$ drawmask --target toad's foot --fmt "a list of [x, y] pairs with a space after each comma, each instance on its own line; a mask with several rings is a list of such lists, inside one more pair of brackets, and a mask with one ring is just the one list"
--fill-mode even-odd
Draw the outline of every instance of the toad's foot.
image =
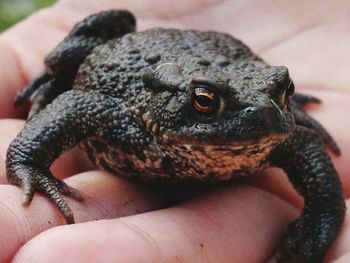
[[23, 191], [23, 195], [22, 204], [25, 206], [29, 206], [33, 198], [34, 192], [38, 191], [43, 192], [48, 195], [50, 199], [54, 202], [62, 214], [68, 224], [74, 223], [74, 219], [72, 211], [64, 199], [63, 195], [73, 198], [80, 201], [83, 201], [83, 198], [79, 192], [62, 181], [52, 176], [49, 170], [44, 170], [36, 168], [23, 165], [13, 166], [9, 173], [10, 173], [9, 178], [13, 178], [11, 180], [17, 183], [22, 187]]

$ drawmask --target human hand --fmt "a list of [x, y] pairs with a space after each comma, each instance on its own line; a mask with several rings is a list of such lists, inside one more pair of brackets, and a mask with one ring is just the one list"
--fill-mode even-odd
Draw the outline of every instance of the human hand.
[[[281, 241], [287, 225], [299, 215], [302, 206], [300, 198], [291, 187], [285, 175], [276, 170], [268, 170], [265, 176], [258, 175], [250, 177], [243, 182], [218, 186], [198, 192], [209, 192], [177, 197], [176, 189], [159, 190], [98, 171], [86, 172], [92, 168], [77, 149], [66, 154], [55, 163], [53, 173], [60, 178], [70, 177], [65, 182], [81, 191], [86, 198], [84, 203], [68, 200], [78, 224], [56, 227], [64, 222], [58, 211], [44, 196], [36, 195], [29, 209], [20, 207], [21, 190], [15, 186], [6, 185], [4, 164], [1, 168], [0, 217], [0, 262], [8, 262], [14, 257], [14, 262], [109, 262], [165, 262], [169, 261], [190, 262], [258, 262], [265, 261], [272, 257]], [[349, 147], [349, 121], [344, 114], [348, 108], [350, 77], [347, 73], [350, 67], [348, 49], [350, 40], [347, 36], [346, 3], [335, 6], [325, 1], [308, 2], [313, 12], [303, 2], [297, 3], [265, 2], [247, 1], [243, 4], [238, 1], [157, 1], [145, 0], [136, 5], [135, 1], [60, 1], [54, 8], [42, 11], [0, 36], [0, 92], [3, 103], [0, 113], [4, 119], [0, 121], [0, 157], [4, 160], [8, 144], [23, 125], [25, 121], [12, 119], [24, 116], [25, 110], [14, 109], [12, 103], [16, 93], [42, 69], [43, 58], [68, 32], [74, 23], [91, 13], [110, 8], [127, 8], [137, 16], [139, 30], [157, 26], [223, 31], [242, 39], [269, 63], [288, 66], [298, 91], [316, 95], [325, 101], [324, 105], [310, 110], [310, 114], [319, 120], [333, 135], [343, 151], [343, 157], [333, 159], [343, 180], [345, 190], [349, 194], [350, 180], [344, 176], [350, 173], [347, 164], [350, 158]], [[346, 222], [342, 232], [330, 252], [329, 259], [341, 257], [338, 262], [346, 262], [349, 257], [349, 228]], [[166, 204], [159, 200], [179, 199], [177, 205], [160, 210]], [[107, 220], [88, 222], [95, 219]]]

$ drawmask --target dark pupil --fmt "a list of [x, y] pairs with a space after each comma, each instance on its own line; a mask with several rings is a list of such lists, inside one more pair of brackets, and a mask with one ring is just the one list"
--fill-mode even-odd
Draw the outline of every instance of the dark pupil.
[[197, 98], [196, 99], [198, 103], [199, 104], [204, 107], [211, 107], [215, 104], [214, 103], [213, 99], [205, 95], [197, 95]]

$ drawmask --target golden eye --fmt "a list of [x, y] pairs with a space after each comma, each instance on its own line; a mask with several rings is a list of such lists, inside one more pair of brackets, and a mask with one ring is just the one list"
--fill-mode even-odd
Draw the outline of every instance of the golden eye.
[[288, 99], [292, 96], [293, 96], [294, 92], [294, 85], [292, 81], [290, 81], [288, 85], [283, 91], [283, 92], [280, 93], [278, 97], [279, 97], [279, 101], [282, 106], [284, 106], [287, 102]]
[[284, 106], [286, 102], [286, 92], [284, 89], [283, 91], [280, 95], [279, 93], [278, 99], [280, 103], [280, 105]]
[[200, 113], [208, 114], [217, 112], [220, 106], [220, 101], [217, 95], [214, 93], [203, 87], [199, 87], [194, 89], [194, 93], [192, 99], [192, 104], [195, 110]]
[[288, 98], [294, 95], [295, 89], [295, 88], [294, 84], [291, 80], [286, 90], [286, 95]]

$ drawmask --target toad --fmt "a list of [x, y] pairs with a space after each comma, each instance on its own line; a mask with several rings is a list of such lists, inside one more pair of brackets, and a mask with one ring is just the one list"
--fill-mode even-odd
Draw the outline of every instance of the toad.
[[294, 86], [286, 67], [269, 65], [251, 51], [245, 44], [229, 35], [216, 32], [156, 28], [135, 33], [135, 17], [125, 10], [111, 10], [92, 15], [77, 24], [70, 33], [45, 59], [45, 71], [39, 76], [17, 97], [16, 104], [20, 105], [27, 100], [33, 101], [27, 124], [9, 146], [6, 163], [8, 181], [23, 187], [25, 205], [29, 205], [36, 191], [44, 192], [56, 205], [68, 223], [74, 223], [73, 213], [65, 201], [64, 195], [82, 200], [79, 192], [53, 176], [49, 166], [64, 152], [79, 144], [98, 167], [131, 179], [173, 181], [191, 180], [206, 181], [230, 180], [239, 176], [260, 172], [270, 166], [282, 168], [291, 182], [304, 199], [305, 206], [300, 217], [289, 225], [287, 236], [278, 258], [278, 262], [322, 262], [329, 247], [339, 231], [344, 218], [345, 208], [342, 187], [335, 169], [325, 147], [339, 155], [340, 151], [333, 139], [322, 126], [304, 111], [305, 104], [320, 102], [316, 97], [294, 93]]

